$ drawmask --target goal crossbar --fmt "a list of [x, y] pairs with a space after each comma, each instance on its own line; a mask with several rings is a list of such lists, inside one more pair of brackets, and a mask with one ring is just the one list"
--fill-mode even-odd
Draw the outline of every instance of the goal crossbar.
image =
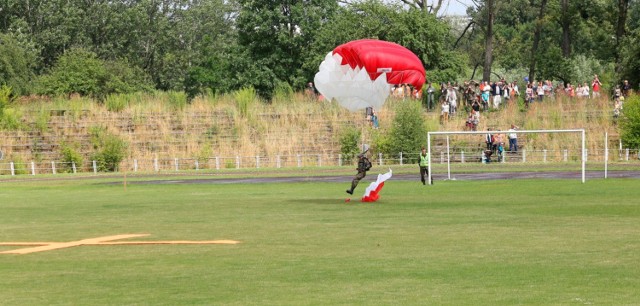
[[[448, 135], [469, 135], [480, 134], [478, 135], [487, 134], [510, 134], [514, 133], [518, 134], [535, 133], [581, 133], [581, 178], [583, 184], [587, 180], [585, 179], [586, 159], [585, 152], [586, 147], [585, 138], [585, 129], [566, 129], [562, 130], [512, 130], [502, 131], [498, 130], [494, 131], [454, 131], [432, 132], [427, 132], [427, 153], [429, 157], [428, 164], [428, 178], [427, 182], [431, 185], [432, 172], [431, 161], [431, 135], [447, 135], [447, 163], [450, 164], [448, 141]], [[449, 175], [450, 177], [450, 166], [448, 166]]]

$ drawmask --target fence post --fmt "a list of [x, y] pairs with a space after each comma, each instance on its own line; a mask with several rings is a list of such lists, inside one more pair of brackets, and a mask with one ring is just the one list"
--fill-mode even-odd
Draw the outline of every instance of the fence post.
[[138, 168], [138, 160], [136, 159], [134, 159], [134, 172], [137, 172]]
[[178, 158], [174, 158], [175, 171], [178, 172], [179, 170], [179, 160]]
[[94, 159], [92, 162], [94, 174], [97, 174], [97, 163]]
[[465, 163], [465, 160], [464, 151], [461, 151], [461, 163]]
[[198, 171], [199, 169], [199, 162], [197, 158], [195, 160], [195, 170]]
[[338, 166], [340, 166], [341, 168], [342, 164], [342, 154], [338, 154]]
[[566, 148], [563, 152], [564, 163], [565, 162], [569, 161], [568, 160], [568, 151]]
[[522, 151], [522, 162], [525, 163], [526, 161], [526, 151], [524, 148]]
[[322, 167], [322, 161], [321, 154], [318, 154], [317, 159], [318, 157], [318, 167]]
[[444, 163], [444, 152], [441, 152], [440, 157], [440, 162], [441, 164]]
[[237, 154], [236, 156], [236, 169], [239, 169], [240, 167], [240, 158]]
[[15, 169], [14, 164], [15, 163], [11, 162], [10, 163], [11, 176], [15, 176]]
[[588, 160], [588, 149], [585, 149], [584, 154], [584, 159], [586, 163]]
[[55, 161], [53, 161], [51, 162], [52, 170], [52, 174], [56, 174], [56, 170]]
[[543, 162], [546, 163], [547, 161], [547, 150], [545, 150], [547, 149], [543, 150]]
[[72, 162], [72, 169], [74, 174], [76, 174], [77, 170], [75, 162]]
[[403, 163], [403, 152], [401, 152], [399, 153], [400, 159], [400, 164], [402, 167]]
[[277, 155], [276, 158], [276, 166], [277, 168], [281, 168], [281, 160], [280, 155]]
[[220, 168], [220, 163], [219, 158], [217, 155], [215, 158], [215, 164], [216, 170], [219, 170]]
[[260, 168], [260, 158], [258, 154], [256, 157], [256, 168]]
[[31, 164], [32, 176], [35, 176], [35, 164], [32, 160]]
[[382, 166], [383, 164], [383, 154], [381, 153], [379, 153], [379, 165]]
[[297, 154], [297, 166], [300, 167], [301, 167], [301, 155], [299, 154]]
[[154, 168], [155, 172], [159, 172], [159, 167], [158, 158], [156, 158], [158, 157], [154, 158]]
[[627, 148], [626, 151], [626, 156], [625, 154], [626, 158], [626, 161], [629, 161], [629, 148]]

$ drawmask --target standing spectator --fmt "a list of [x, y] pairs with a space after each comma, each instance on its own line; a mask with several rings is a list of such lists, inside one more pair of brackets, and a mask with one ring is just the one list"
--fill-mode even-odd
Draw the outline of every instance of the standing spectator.
[[508, 134], [509, 140], [509, 151], [512, 152], [517, 152], [517, 133], [514, 132], [519, 128], [513, 124], [512, 124], [510, 129], [508, 130], [509, 132], [509, 136]]
[[476, 96], [474, 90], [474, 85], [472, 81], [470, 84], [465, 83], [465, 87], [466, 87], [464, 92], [465, 102], [465, 107], [471, 107], [476, 99]]
[[481, 97], [482, 101], [483, 110], [486, 111], [488, 110], [490, 93], [491, 89], [490, 85], [485, 81], [483, 84]]
[[488, 128], [487, 130], [488, 132], [485, 137], [486, 149], [489, 150], [493, 151], [495, 139], [494, 135], [491, 132], [491, 128]]
[[441, 124], [446, 124], [444, 123], [448, 122], [449, 117], [449, 113], [450, 107], [448, 103], [447, 102], [446, 98], [444, 98], [442, 99], [441, 108]]
[[541, 102], [542, 102], [545, 94], [544, 90], [544, 86], [543, 86], [542, 82], [538, 82], [537, 91], [538, 101]]
[[591, 85], [592, 87], [592, 94], [593, 98], [599, 98], [600, 96], [600, 89], [602, 85], [598, 77], [598, 75], [594, 75], [594, 78]]
[[450, 108], [449, 112], [450, 116], [454, 116], [456, 114], [457, 106], [457, 96], [455, 88], [451, 85], [450, 84], [447, 93], [447, 101], [449, 104]]
[[588, 82], [584, 82], [582, 88], [582, 93], [583, 97], [588, 98], [590, 98], [590, 94], [589, 87], [587, 83]]
[[493, 104], [495, 109], [498, 109], [501, 103], [502, 93], [502, 86], [500, 82], [496, 83], [494, 83], [492, 87], [493, 91]]
[[374, 108], [372, 111], [371, 120], [372, 126], [374, 129], [378, 129], [379, 127], [379, 125], [377, 113]]
[[619, 85], [616, 85], [615, 89], [614, 90], [614, 99], [616, 99], [622, 96], [622, 90], [621, 90]]
[[533, 102], [534, 96], [534, 91], [532, 85], [533, 84], [527, 84], [527, 86], [525, 94], [525, 108], [528, 108], [529, 104]]
[[369, 106], [365, 108], [365, 116], [366, 120], [369, 124], [371, 127], [372, 125], [373, 107]]
[[428, 83], [427, 92], [427, 107], [430, 111], [431, 110], [435, 107], [435, 102], [434, 98], [435, 88], [433, 87], [431, 82]]
[[479, 114], [480, 109], [480, 105], [477, 99], [473, 101], [471, 108]]
[[[425, 184], [426, 186], [426, 179], [429, 175], [429, 171], [428, 167], [429, 163], [429, 158], [430, 158], [426, 151], [426, 148], [422, 147], [420, 155], [420, 159], [419, 163], [421, 180], [424, 186]], [[431, 185], [433, 185], [433, 178], [431, 178]]]
[[626, 99], [631, 93], [631, 86], [627, 79], [623, 81], [622, 92], [622, 97], [623, 95]]

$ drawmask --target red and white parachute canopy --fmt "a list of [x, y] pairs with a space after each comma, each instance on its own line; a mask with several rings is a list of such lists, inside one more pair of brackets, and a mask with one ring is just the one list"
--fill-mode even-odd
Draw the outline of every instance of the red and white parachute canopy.
[[379, 193], [384, 186], [385, 181], [392, 177], [392, 171], [390, 168], [387, 173], [383, 174], [378, 174], [377, 181], [373, 182], [366, 188], [365, 193], [361, 199], [361, 202], [376, 202], [379, 198]]
[[391, 85], [398, 84], [410, 84], [419, 91], [425, 82], [425, 70], [419, 58], [409, 50], [402, 46], [394, 43], [379, 40], [363, 39], [346, 43], [337, 47], [326, 55], [314, 79], [315, 85], [319, 92], [329, 100], [334, 99], [342, 106], [352, 111], [369, 107], [380, 109], [390, 92]]

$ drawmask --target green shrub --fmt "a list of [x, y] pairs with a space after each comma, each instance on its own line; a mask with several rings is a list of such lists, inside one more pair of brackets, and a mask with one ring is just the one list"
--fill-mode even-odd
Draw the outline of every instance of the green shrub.
[[98, 171], [105, 172], [110, 171], [108, 172], [116, 171], [120, 163], [124, 158], [126, 154], [126, 150], [128, 146], [126, 142], [115, 135], [108, 133], [103, 127], [92, 127], [90, 130], [91, 141], [95, 152], [91, 156], [92, 160], [96, 161]]
[[49, 123], [51, 116], [51, 112], [48, 108], [42, 107], [38, 113], [38, 115], [36, 119], [35, 125], [38, 131], [42, 132], [46, 132], [47, 131], [49, 127]]
[[0, 116], [0, 128], [8, 130], [19, 130], [23, 128], [23, 124], [21, 120], [22, 116], [21, 112], [13, 108], [6, 108]]
[[256, 90], [252, 87], [246, 87], [239, 90], [234, 93], [234, 97], [237, 104], [238, 111], [242, 117], [247, 117], [250, 106], [254, 104], [256, 100]]
[[187, 104], [188, 99], [187, 94], [183, 92], [173, 91], [169, 91], [167, 92], [168, 100], [169, 104], [173, 109], [180, 110], [184, 109]]
[[[426, 144], [426, 130], [422, 113], [422, 109], [419, 101], [413, 101], [410, 100], [399, 102], [395, 106], [395, 116], [393, 120], [391, 129], [388, 135], [388, 144], [385, 144], [383, 153], [393, 157], [399, 157], [399, 152], [408, 153], [416, 153], [420, 151], [420, 148]], [[417, 155], [407, 159], [407, 163], [417, 162]]]
[[81, 154], [77, 151], [76, 147], [66, 144], [62, 144], [62, 148], [61, 152], [62, 156], [62, 161], [64, 165], [60, 170], [64, 172], [73, 172], [73, 164], [75, 163], [76, 167], [80, 167], [83, 163], [83, 158]]
[[9, 104], [11, 101], [12, 88], [8, 86], [4, 85], [0, 86], [0, 119], [3, 114], [4, 110]]
[[108, 110], [114, 112], [120, 112], [126, 108], [128, 106], [129, 96], [128, 94], [111, 94], [106, 97], [105, 101], [105, 105]]
[[339, 140], [341, 147], [341, 153], [345, 161], [353, 159], [356, 155], [360, 153], [360, 150], [358, 145], [361, 135], [361, 131], [354, 127], [348, 127], [342, 131]]
[[276, 103], [289, 104], [293, 102], [293, 98], [294, 92], [292, 87], [286, 82], [285, 82], [279, 81], [281, 82], [278, 82], [274, 90], [274, 92], [272, 98], [272, 103]]
[[640, 95], [632, 95], [625, 100], [621, 116], [620, 125], [621, 138], [625, 145], [630, 148], [640, 148]]

